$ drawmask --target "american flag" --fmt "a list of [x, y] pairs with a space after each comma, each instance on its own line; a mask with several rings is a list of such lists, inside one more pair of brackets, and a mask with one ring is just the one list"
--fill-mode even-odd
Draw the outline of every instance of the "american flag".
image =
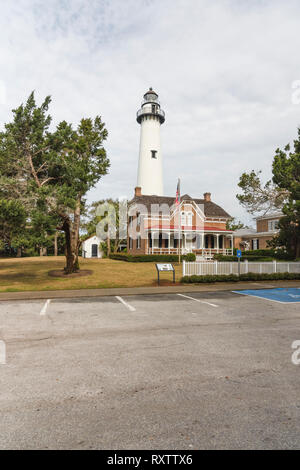
[[177, 207], [180, 203], [180, 179], [178, 179], [178, 181], [176, 193], [176, 199], [175, 203]]

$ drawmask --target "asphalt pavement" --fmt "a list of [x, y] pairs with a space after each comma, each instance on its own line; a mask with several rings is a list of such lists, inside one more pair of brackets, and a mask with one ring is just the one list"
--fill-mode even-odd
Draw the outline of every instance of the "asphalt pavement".
[[58, 299], [0, 301], [0, 343], [6, 347], [6, 363], [0, 363], [0, 449], [276, 449], [300, 449], [300, 366], [292, 363], [293, 342], [300, 339], [300, 303], [286, 304], [230, 292], [192, 292], [160, 294], [127, 295]]

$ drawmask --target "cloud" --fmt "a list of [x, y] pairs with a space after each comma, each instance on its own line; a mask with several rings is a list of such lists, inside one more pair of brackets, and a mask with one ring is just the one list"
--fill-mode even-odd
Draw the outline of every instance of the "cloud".
[[212, 192], [213, 199], [233, 215], [249, 220], [235, 199], [239, 175], [245, 170], [262, 169], [266, 178], [270, 177], [271, 164], [275, 149], [293, 140], [300, 120], [300, 105], [292, 104], [293, 82], [300, 79], [300, 73], [297, 61], [300, 43], [298, 29], [300, 6], [298, 1], [261, 1], [155, 0], [54, 0], [46, 2], [38, 0], [20, 0], [16, 2], [2, 2], [0, 24], [0, 81], [5, 90], [5, 100], [0, 101], [0, 114], [1, 126], [11, 118], [10, 110], [24, 100], [34, 88], [39, 100], [50, 93], [53, 99], [51, 109], [55, 122], [65, 119], [76, 124], [82, 116], [102, 115], [109, 132], [107, 148], [111, 163], [110, 175], [104, 177], [89, 195], [89, 201], [111, 196], [132, 195], [136, 180], [139, 138], [139, 127], [134, 118], [144, 92], [151, 85], [159, 93], [163, 108], [166, 112], [166, 121], [162, 128], [165, 194], [175, 194], [177, 177], [181, 177], [183, 191], [199, 197], [206, 191]]

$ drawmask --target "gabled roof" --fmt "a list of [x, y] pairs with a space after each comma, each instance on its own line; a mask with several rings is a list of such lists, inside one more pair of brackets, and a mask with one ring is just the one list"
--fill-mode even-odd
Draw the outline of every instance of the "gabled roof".
[[[207, 231], [233, 233], [232, 231], [225, 228], [220, 227], [212, 226], [208, 224], [204, 224], [200, 226], [190, 226], [184, 225], [186, 226], [181, 226], [181, 230], [184, 232], [193, 231], [201, 232], [202, 231]], [[150, 224], [151, 225], [147, 226], [145, 230], [151, 230], [156, 229], [156, 230], [160, 229], [165, 230], [178, 230], [179, 226], [178, 225], [170, 224], [158, 224], [154, 225]]]
[[238, 229], [233, 232], [236, 237], [241, 237], [256, 234], [256, 230], [252, 228], [240, 228], [242, 229]]
[[280, 218], [284, 215], [283, 214], [281, 211], [276, 211], [278, 212], [269, 213], [262, 216], [255, 217], [254, 220], [267, 220], [271, 219]]
[[[186, 194], [181, 197], [181, 201], [189, 201], [194, 202], [198, 205], [202, 205], [204, 208], [204, 212], [206, 217], [214, 217], [231, 218], [231, 216], [222, 208], [213, 202], [211, 201], [207, 201], [204, 199], [193, 198]], [[129, 203], [129, 205], [138, 204], [142, 204], [150, 211], [152, 205], [156, 205], [167, 204], [170, 208], [175, 202], [175, 197], [160, 196], [150, 195], [142, 195], [140, 196], [135, 196]]]
[[98, 238], [96, 233], [94, 233], [90, 235], [87, 234], [81, 237], [81, 241], [84, 242], [92, 238], [96, 237]]

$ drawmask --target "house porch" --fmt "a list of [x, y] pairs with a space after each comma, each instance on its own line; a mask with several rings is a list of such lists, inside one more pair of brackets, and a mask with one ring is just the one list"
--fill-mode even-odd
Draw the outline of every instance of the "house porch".
[[181, 254], [194, 253], [200, 256], [210, 257], [217, 253], [229, 255], [233, 255], [233, 234], [229, 232], [225, 234], [221, 232], [219, 233], [208, 233], [204, 232], [200, 233], [186, 232], [181, 232], [180, 243], [179, 242], [179, 233], [167, 231], [152, 231], [148, 233], [146, 248], [146, 254], [179, 254], [179, 245]]

